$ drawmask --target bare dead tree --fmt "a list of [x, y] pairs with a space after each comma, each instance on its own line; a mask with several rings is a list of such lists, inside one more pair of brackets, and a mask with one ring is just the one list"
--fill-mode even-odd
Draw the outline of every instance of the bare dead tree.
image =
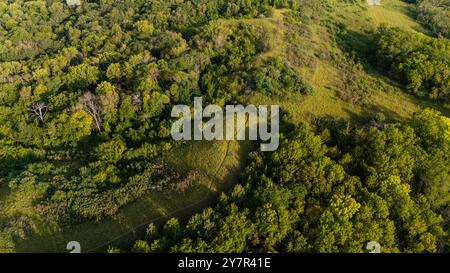
[[90, 92], [86, 92], [80, 99], [80, 102], [85, 108], [89, 114], [93, 117], [95, 126], [98, 131], [101, 132], [101, 127], [102, 123], [101, 118], [99, 112], [99, 98], [94, 94]]
[[138, 111], [141, 111], [142, 109], [143, 103], [141, 97], [142, 96], [138, 93], [136, 93], [132, 95], [132, 100], [134, 105]]
[[43, 122], [44, 120], [44, 118], [48, 110], [48, 104], [47, 104], [43, 102], [39, 102], [31, 105], [29, 110], [30, 112], [31, 113], [37, 117]]

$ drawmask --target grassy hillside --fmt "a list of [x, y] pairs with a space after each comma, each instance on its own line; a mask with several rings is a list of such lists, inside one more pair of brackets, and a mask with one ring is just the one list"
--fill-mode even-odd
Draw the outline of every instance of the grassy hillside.
[[423, 28], [421, 24], [414, 19], [415, 13], [414, 6], [406, 3], [402, 1], [390, 0], [385, 0], [381, 6], [368, 6], [368, 14], [375, 24], [387, 24], [391, 26], [396, 27], [408, 28], [409, 30], [428, 34], [427, 30]]
[[[194, 212], [213, 203], [218, 192], [225, 190], [238, 179], [238, 174], [242, 169], [240, 160], [245, 160], [249, 144], [234, 142], [197, 142], [183, 145], [168, 156], [167, 160], [181, 171], [186, 171], [194, 169], [199, 172], [199, 177], [195, 184], [183, 193], [154, 192], [147, 195], [122, 208], [114, 217], [98, 222], [89, 222], [78, 225], [68, 230], [58, 231], [44, 225], [36, 228], [36, 234], [27, 239], [16, 242], [15, 250], [19, 252], [64, 252], [68, 241], [78, 241], [83, 247], [83, 252], [100, 250], [113, 243], [117, 245], [126, 244], [142, 235], [148, 222], [161, 222], [165, 219], [175, 216], [182, 218], [188, 217]], [[18, 202], [14, 202], [16, 207]]]

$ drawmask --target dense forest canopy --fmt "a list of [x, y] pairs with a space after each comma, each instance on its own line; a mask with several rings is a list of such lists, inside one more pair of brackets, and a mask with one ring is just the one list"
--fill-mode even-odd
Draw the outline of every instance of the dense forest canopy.
[[449, 176], [447, 163], [449, 159], [449, 120], [433, 110], [425, 110], [414, 116], [411, 125], [391, 124], [379, 119], [376, 126], [372, 124], [362, 128], [358, 128], [344, 120], [321, 120], [318, 132], [314, 133], [302, 127], [295, 129], [283, 138], [280, 149], [272, 154], [258, 152], [251, 155], [251, 162], [242, 175], [242, 182], [234, 187], [228, 195], [221, 195], [218, 205], [193, 216], [184, 226], [174, 218], [168, 221], [160, 231], [153, 224], [147, 228], [146, 239], [137, 241], [131, 250], [138, 252], [303, 252], [365, 252], [367, 242], [373, 240], [380, 242], [384, 252], [437, 252], [445, 235], [442, 225], [443, 218], [432, 210], [448, 203]]
[[[173, 217], [163, 225], [149, 224], [144, 237], [135, 242], [127, 242], [122, 250], [138, 252], [366, 252], [367, 241], [379, 241], [384, 252], [429, 252], [448, 251], [450, 224], [450, 122], [446, 111], [450, 97], [449, 1], [445, 0], [403, 1], [414, 3], [418, 21], [430, 29], [430, 36], [399, 27], [384, 25], [365, 30], [356, 43], [350, 41], [354, 32], [348, 18], [339, 14], [335, 7], [354, 9], [357, 17], [367, 12], [367, 1], [329, 0], [308, 1], [300, 0], [135, 0], [131, 1], [93, 0], [70, 6], [64, 0], [0, 0], [0, 252], [18, 251], [20, 244], [36, 235], [46, 237], [90, 223], [99, 224], [118, 215], [123, 208], [144, 196], [157, 192], [169, 196], [181, 192], [185, 198], [200, 179], [197, 168], [182, 171], [165, 158], [169, 155], [189, 159], [189, 152], [177, 154], [187, 143], [173, 141], [170, 135], [172, 106], [180, 104], [192, 105], [193, 97], [201, 96], [204, 103], [220, 105], [267, 102], [282, 105], [281, 148], [273, 153], [251, 152], [243, 155], [241, 173], [211, 206], [183, 221]], [[373, 106], [374, 94], [410, 102], [415, 108], [402, 117], [379, 106], [369, 114], [363, 111]], [[299, 118], [294, 117], [310, 98], [319, 106]], [[341, 113], [358, 106], [363, 118]], [[347, 105], [344, 111], [334, 111], [334, 105]], [[367, 53], [358, 55], [363, 42]], [[111, 246], [110, 252], [121, 251]], [[108, 240], [115, 236], [104, 234]]]
[[450, 40], [443, 38], [438, 39], [425, 36], [418, 34], [413, 34], [398, 28], [387, 28], [381, 27], [377, 32], [374, 39], [375, 51], [378, 64], [405, 83], [408, 91], [416, 95], [433, 99], [450, 100]]

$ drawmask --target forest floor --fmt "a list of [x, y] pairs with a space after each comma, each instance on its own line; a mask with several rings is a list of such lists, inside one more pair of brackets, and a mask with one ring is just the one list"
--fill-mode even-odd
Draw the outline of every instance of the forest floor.
[[[185, 219], [194, 213], [214, 203], [218, 193], [228, 189], [238, 181], [240, 172], [244, 166], [248, 154], [253, 148], [250, 142], [207, 142], [187, 142], [177, 147], [167, 156], [166, 161], [182, 173], [194, 169], [200, 172], [198, 182], [183, 193], [165, 192], [157, 192], [151, 193], [122, 208], [116, 216], [99, 222], [87, 222], [61, 232], [55, 232], [51, 227], [45, 228], [16, 244], [16, 252], [65, 252], [67, 241], [80, 241], [83, 252], [100, 250], [110, 245], [125, 245], [140, 236], [149, 222], [161, 223], [170, 216]], [[305, 35], [298, 35], [296, 40], [288, 42], [289, 24], [284, 22], [286, 10], [276, 10], [271, 18], [266, 18], [235, 20], [219, 20], [225, 24], [234, 24], [241, 21], [263, 28], [266, 34], [268, 50], [259, 56], [256, 62], [262, 64], [264, 59], [280, 56], [290, 60], [291, 42], [302, 49], [312, 65], [302, 65], [302, 61], [293, 62], [293, 66], [314, 86], [315, 94], [306, 97], [300, 94], [291, 94], [286, 97], [275, 99], [256, 93], [244, 98], [245, 102], [256, 104], [277, 104], [292, 115], [292, 123], [311, 122], [312, 118], [325, 117], [340, 117], [356, 119], [362, 119], [380, 112], [390, 119], [407, 119], [416, 111], [425, 106], [437, 107], [432, 103], [417, 99], [405, 93], [398, 85], [379, 73], [369, 65], [364, 66], [357, 76], [363, 76], [369, 83], [364, 104], [344, 101], [339, 96], [338, 90], [347, 87], [343, 81], [347, 76], [348, 71], [343, 71], [340, 64], [317, 56], [333, 53], [341, 56], [345, 55], [337, 40], [322, 24], [310, 23], [306, 26], [307, 30]], [[412, 12], [407, 4], [396, 0], [383, 0], [383, 6], [362, 7], [351, 4], [338, 4], [340, 11], [334, 15], [345, 21], [350, 33], [354, 38], [352, 46], [364, 51], [366, 30], [377, 26], [382, 23], [409, 28], [415, 31], [424, 32], [423, 28], [412, 18]], [[449, 114], [448, 105], [439, 108], [445, 113]]]

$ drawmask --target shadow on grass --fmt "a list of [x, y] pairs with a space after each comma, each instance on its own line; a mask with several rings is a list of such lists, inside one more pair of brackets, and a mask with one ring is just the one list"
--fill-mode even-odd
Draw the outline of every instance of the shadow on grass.
[[368, 124], [372, 120], [374, 119], [377, 114], [383, 114], [387, 121], [392, 121], [396, 122], [404, 119], [397, 113], [388, 108], [381, 105], [371, 104], [366, 104], [362, 109], [360, 113], [356, 113], [345, 108], [344, 109], [348, 114], [351, 120], [356, 123], [360, 125]]
[[[30, 234], [25, 240], [16, 240], [15, 247], [16, 252], [69, 252], [66, 248], [68, 241], [76, 241], [80, 243], [82, 252], [92, 252], [105, 250], [109, 245], [126, 246], [131, 242], [143, 236], [148, 223], [162, 224], [168, 219], [175, 216], [181, 220], [198, 211], [206, 205], [206, 201], [205, 197], [210, 195], [210, 191], [205, 185], [195, 185], [183, 193], [167, 192], [152, 192], [125, 206], [120, 209], [118, 214], [112, 217], [109, 217], [99, 222], [91, 221], [76, 225], [70, 228], [59, 231], [41, 225], [36, 233]], [[185, 198], [191, 194], [191, 198], [187, 199]]]
[[[229, 155], [227, 147], [227, 153], [223, 155], [223, 159], [217, 167], [217, 171], [226, 168], [226, 176], [211, 177], [211, 184], [203, 183], [196, 183], [184, 192], [152, 192], [121, 208], [118, 214], [98, 222], [91, 221], [57, 232], [53, 229], [42, 226], [38, 228], [39, 232], [32, 233], [27, 239], [17, 241], [15, 247], [17, 252], [69, 252], [66, 248], [68, 241], [76, 241], [80, 243], [82, 252], [100, 252], [106, 250], [111, 245], [126, 249], [137, 239], [142, 239], [149, 223], [154, 223], [158, 226], [162, 226], [166, 220], [175, 217], [182, 221], [186, 221], [194, 214], [216, 204], [218, 194], [229, 189], [239, 181], [239, 175], [244, 167], [248, 153], [254, 148], [247, 142], [229, 142], [233, 145], [237, 145], [236, 154]], [[238, 166], [224, 164], [228, 156], [237, 156], [239, 160]]]

